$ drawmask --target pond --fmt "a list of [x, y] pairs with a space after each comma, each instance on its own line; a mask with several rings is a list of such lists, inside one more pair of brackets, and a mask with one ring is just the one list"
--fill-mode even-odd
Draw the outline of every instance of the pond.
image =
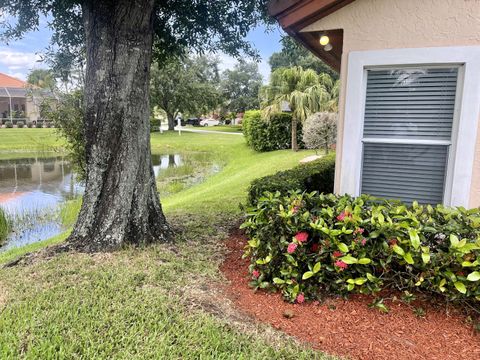
[[[0, 206], [6, 213], [12, 224], [13, 230], [0, 250], [1, 251], [48, 239], [66, 230], [60, 221], [59, 210], [66, 201], [82, 196], [85, 186], [79, 181], [67, 159], [56, 156], [49, 157], [39, 156], [37, 157], [0, 160]], [[159, 189], [163, 197], [172, 195], [179, 191], [203, 181], [206, 177], [220, 170], [220, 165], [213, 161], [209, 153], [187, 153], [185, 154], [152, 154], [152, 162]]]

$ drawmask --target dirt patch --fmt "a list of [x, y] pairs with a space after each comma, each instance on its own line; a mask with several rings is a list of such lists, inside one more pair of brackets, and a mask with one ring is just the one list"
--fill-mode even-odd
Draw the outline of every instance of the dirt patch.
[[248, 285], [248, 260], [241, 259], [246, 240], [241, 234], [233, 234], [226, 242], [228, 252], [221, 268], [229, 282], [225, 290], [236, 306], [249, 315], [307, 343], [314, 347], [328, 353], [356, 359], [455, 359], [480, 358], [480, 335], [476, 333], [472, 326], [467, 324], [465, 316], [452, 312], [448, 315], [446, 311], [422, 303], [425, 314], [424, 318], [415, 315], [410, 307], [401, 302], [390, 301], [386, 303], [390, 309], [389, 313], [385, 314], [368, 307], [374, 297], [355, 295], [348, 300], [340, 299], [330, 299], [322, 303], [291, 304], [284, 302], [280, 294], [261, 291], [254, 292]]

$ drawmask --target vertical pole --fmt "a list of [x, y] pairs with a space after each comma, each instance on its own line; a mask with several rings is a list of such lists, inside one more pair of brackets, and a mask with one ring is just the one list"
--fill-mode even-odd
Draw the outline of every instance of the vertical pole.
[[177, 120], [177, 124], [178, 128], [179, 136], [181, 136], [181, 121], [179, 117]]

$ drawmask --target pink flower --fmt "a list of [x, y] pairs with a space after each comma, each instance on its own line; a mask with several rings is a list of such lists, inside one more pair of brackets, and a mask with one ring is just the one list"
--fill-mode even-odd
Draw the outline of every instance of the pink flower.
[[312, 243], [311, 250], [311, 251], [315, 253], [318, 252], [319, 248], [320, 250], [320, 245], [318, 243], [314, 243], [313, 245]]
[[343, 253], [339, 251], [334, 251], [333, 253], [333, 257], [337, 258], [343, 256]]
[[339, 267], [341, 270], [342, 271], [348, 268], [348, 264], [347, 264], [341, 260], [337, 260], [335, 263], [335, 266]]
[[306, 242], [308, 240], [308, 236], [309, 236], [307, 232], [300, 232], [296, 234], [295, 237], [296, 240], [301, 243]]
[[287, 248], [287, 252], [290, 254], [294, 253], [298, 245], [294, 243], [290, 243]]
[[294, 206], [292, 210], [293, 213], [295, 214], [299, 211], [300, 207], [298, 206]]
[[347, 218], [350, 218], [351, 216], [351, 214], [345, 211], [343, 211], [337, 216], [337, 220], [340, 221], [344, 221], [346, 217]]
[[254, 269], [252, 273], [253, 278], [257, 279], [257, 277], [258, 279], [260, 275], [260, 271], [256, 269]]
[[367, 241], [364, 237], [361, 242], [362, 246], [365, 246]]
[[358, 234], [362, 234], [364, 233], [364, 229], [362, 228], [358, 228], [354, 231], [354, 235]]
[[296, 302], [300, 304], [304, 303], [305, 299], [304, 295], [305, 294], [301, 293], [297, 296], [296, 301]]

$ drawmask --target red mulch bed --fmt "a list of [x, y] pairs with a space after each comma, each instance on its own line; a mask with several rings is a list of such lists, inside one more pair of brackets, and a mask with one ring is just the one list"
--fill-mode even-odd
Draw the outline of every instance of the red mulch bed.
[[[445, 309], [436, 308], [426, 303], [421, 304], [427, 315], [421, 319], [413, 314], [412, 308], [399, 301], [385, 301], [390, 310], [387, 315], [367, 306], [374, 300], [372, 296], [354, 295], [347, 301], [343, 299], [330, 299], [322, 303], [291, 304], [284, 302], [280, 294], [260, 291], [255, 292], [249, 287], [248, 260], [241, 259], [246, 240], [242, 234], [233, 234], [226, 243], [229, 250], [221, 269], [229, 281], [226, 291], [237, 307], [257, 320], [271, 324], [275, 328], [308, 343], [315, 348], [330, 354], [344, 356], [355, 359], [480, 359], [480, 335], [476, 333], [472, 326], [467, 324], [465, 316], [454, 311], [448, 315]], [[285, 318], [285, 311], [293, 313], [293, 318]]]

